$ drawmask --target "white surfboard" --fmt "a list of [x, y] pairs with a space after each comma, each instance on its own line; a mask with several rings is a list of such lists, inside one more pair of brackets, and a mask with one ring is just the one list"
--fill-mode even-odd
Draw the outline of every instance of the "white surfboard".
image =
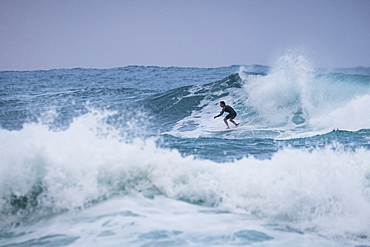
[[227, 129], [213, 130], [204, 130], [204, 131], [212, 133], [219, 133], [232, 131], [237, 129], [235, 128], [232, 129]]

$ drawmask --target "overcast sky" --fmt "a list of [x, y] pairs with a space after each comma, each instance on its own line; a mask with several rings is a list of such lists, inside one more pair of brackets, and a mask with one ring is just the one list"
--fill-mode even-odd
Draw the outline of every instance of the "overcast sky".
[[234, 65], [248, 65], [253, 64], [272, 65], [277, 58], [289, 49], [302, 49], [314, 67], [341, 67], [370, 66], [370, 0], [177, 0], [43, 0], [0, 0], [0, 70], [27, 70], [82, 67], [87, 68], [108, 68], [135, 65], [175, 66], [196, 67], [216, 67]]

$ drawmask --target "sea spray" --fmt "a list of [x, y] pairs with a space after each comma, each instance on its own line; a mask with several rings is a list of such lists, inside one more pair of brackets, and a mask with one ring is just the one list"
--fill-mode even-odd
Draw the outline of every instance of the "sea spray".
[[257, 77], [244, 77], [246, 96], [245, 104], [255, 110], [262, 121], [266, 121], [266, 125], [285, 125], [290, 124], [294, 114], [302, 114], [302, 118], [307, 118], [310, 110], [308, 85], [313, 77], [312, 70], [303, 56], [295, 54], [287, 54], [278, 60], [276, 64], [267, 76]]

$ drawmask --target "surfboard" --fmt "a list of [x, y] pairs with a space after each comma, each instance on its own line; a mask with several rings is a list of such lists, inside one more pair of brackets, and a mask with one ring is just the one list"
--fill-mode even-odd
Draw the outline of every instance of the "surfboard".
[[213, 130], [204, 130], [204, 131], [212, 133], [219, 133], [232, 131], [237, 129], [235, 128], [233, 129], [227, 129]]

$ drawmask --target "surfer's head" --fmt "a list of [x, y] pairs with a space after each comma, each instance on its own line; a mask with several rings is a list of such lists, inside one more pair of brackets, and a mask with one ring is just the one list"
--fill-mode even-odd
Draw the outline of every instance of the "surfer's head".
[[226, 105], [224, 101], [220, 101], [220, 107], [224, 107]]

